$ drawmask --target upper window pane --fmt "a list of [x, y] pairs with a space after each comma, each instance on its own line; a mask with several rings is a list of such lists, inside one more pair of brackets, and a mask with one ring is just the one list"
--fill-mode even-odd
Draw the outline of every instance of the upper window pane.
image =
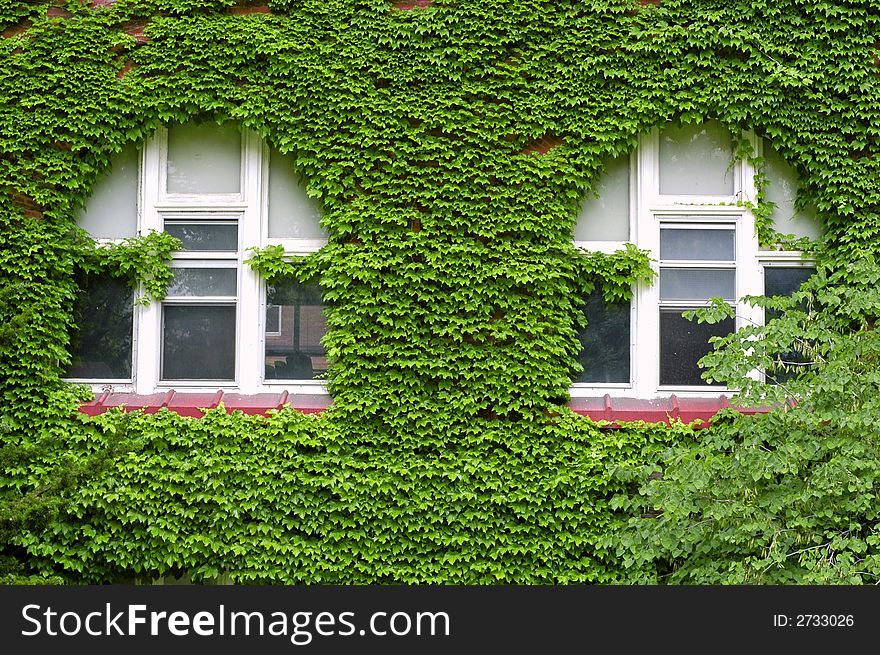
[[233, 124], [220, 125], [206, 124], [171, 125], [168, 129], [167, 187], [168, 194], [238, 194], [241, 189], [241, 134]]
[[70, 349], [73, 361], [63, 375], [68, 378], [91, 379], [120, 379], [127, 380], [131, 378], [132, 364], [133, 291], [126, 283], [106, 276], [94, 277], [79, 294], [74, 309], [76, 328], [71, 334]]
[[799, 186], [797, 172], [766, 142], [764, 146], [765, 173], [769, 183], [765, 190], [767, 200], [777, 204], [771, 216], [774, 229], [783, 234], [792, 234], [796, 237], [806, 237], [816, 241], [822, 234], [821, 226], [812, 208], [799, 212], [794, 208]]
[[731, 164], [733, 160], [732, 137], [728, 130], [715, 120], [704, 124], [665, 128], [660, 134], [659, 145], [659, 188], [661, 194], [676, 195], [699, 195], [730, 196], [734, 194], [734, 172]]
[[629, 165], [629, 155], [606, 162], [605, 172], [599, 180], [595, 189], [598, 198], [590, 194], [584, 202], [574, 229], [574, 241], [625, 241], [629, 239], [630, 196], [629, 191], [630, 178]]
[[694, 229], [662, 228], [660, 235], [660, 256], [661, 260], [708, 261], [735, 261], [735, 231], [731, 229]]
[[320, 225], [321, 214], [317, 202], [307, 195], [303, 184], [294, 171], [294, 158], [290, 155], [281, 155], [278, 151], [273, 149], [270, 155], [268, 190], [268, 237], [275, 238], [325, 239], [327, 235]]
[[267, 310], [265, 334], [265, 379], [305, 380], [323, 377], [327, 369], [327, 357], [320, 340], [326, 332], [321, 289], [317, 284], [300, 284], [292, 279], [267, 286]]
[[137, 232], [138, 204], [138, 149], [133, 145], [128, 145], [119, 153], [111, 157], [111, 171], [96, 182], [84, 209], [77, 217], [77, 223], [94, 238], [115, 239], [134, 237]]

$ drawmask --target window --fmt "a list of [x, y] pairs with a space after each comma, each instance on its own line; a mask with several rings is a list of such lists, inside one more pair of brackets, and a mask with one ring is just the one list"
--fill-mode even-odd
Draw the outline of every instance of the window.
[[280, 243], [291, 256], [312, 253], [327, 243], [318, 208], [294, 173], [294, 159], [268, 147], [257, 135], [228, 124], [200, 123], [159, 128], [140, 152], [130, 147], [113, 160], [111, 173], [98, 183], [78, 222], [97, 239], [116, 240], [153, 230], [169, 232], [181, 241], [181, 249], [172, 255], [173, 278], [164, 301], [132, 309], [132, 292], [100, 279], [87, 288], [69, 377], [79, 381], [120, 383], [144, 394], [168, 388], [233, 388], [244, 393], [256, 393], [278, 383], [302, 393], [324, 391], [320, 381], [328, 366], [321, 339], [325, 331], [321, 289], [315, 285], [301, 285], [293, 281], [269, 286], [244, 264], [249, 247]]
[[[776, 263], [764, 265], [764, 296], [788, 296], [797, 292], [801, 285], [815, 273], [815, 268], [805, 265], [795, 265], [791, 263]], [[780, 359], [787, 365], [786, 369], [767, 371], [765, 375], [765, 381], [772, 384], [781, 384], [797, 376], [795, 365], [805, 363], [804, 358], [797, 352], [790, 352], [781, 354]], [[778, 317], [778, 312], [774, 310], [765, 310], [765, 322]]]
[[710, 298], [719, 297], [730, 302], [736, 301], [736, 225], [725, 221], [716, 222], [713, 216], [686, 216], [677, 217], [662, 217], [660, 225], [659, 277], [659, 315], [660, 361], [659, 384], [663, 386], [698, 386], [704, 384], [697, 361], [711, 350], [709, 340], [712, 336], [722, 336], [734, 331], [734, 320], [730, 319], [714, 324], [701, 324], [682, 318], [682, 311], [705, 306]]
[[84, 282], [74, 308], [75, 327], [70, 336], [71, 363], [65, 372], [65, 377], [75, 380], [100, 379], [123, 383], [132, 381], [133, 291], [125, 282], [105, 276], [97, 276]]
[[[754, 168], [749, 162], [734, 160], [734, 136], [717, 121], [697, 125], [669, 126], [644, 135], [632, 155], [609, 160], [596, 187], [597, 196], [585, 200], [574, 230], [574, 242], [579, 248], [609, 252], [622, 248], [628, 240], [651, 253], [657, 275], [653, 284], [636, 288], [630, 306], [605, 304], [597, 292], [587, 299], [584, 310], [589, 324], [580, 334], [583, 372], [573, 383], [572, 396], [616, 395], [649, 398], [672, 393], [690, 395], [718, 394], [726, 389], [703, 379], [697, 361], [711, 350], [710, 338], [730, 333], [746, 321], [762, 322], [761, 311], [737, 302], [742, 296], [763, 294], [765, 281], [772, 286], [807, 272], [801, 253], [761, 249], [758, 245], [753, 216], [740, 202], [755, 199]], [[773, 218], [777, 231], [815, 238], [820, 235], [814, 216], [807, 210], [796, 211], [797, 174], [774, 150], [749, 133], [739, 136], [750, 141], [757, 154], [764, 157], [769, 185], [766, 196], [777, 205]], [[716, 296], [735, 304], [737, 318], [710, 325], [684, 319], [681, 312], [703, 306]]]

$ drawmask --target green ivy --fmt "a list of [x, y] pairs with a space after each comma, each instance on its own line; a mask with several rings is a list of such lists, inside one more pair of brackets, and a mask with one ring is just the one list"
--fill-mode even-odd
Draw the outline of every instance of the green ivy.
[[[872, 262], [880, 234], [880, 169], [875, 155], [880, 129], [880, 7], [863, 0], [663, 0], [658, 7], [627, 0], [585, 2], [437, 0], [424, 8], [400, 9], [387, 0], [272, 0], [265, 12], [232, 0], [119, 0], [107, 6], [70, 0], [60, 3], [0, 2], [0, 234], [0, 426], [2, 433], [4, 515], [10, 522], [6, 569], [24, 577], [35, 571], [90, 582], [187, 571], [200, 579], [228, 570], [240, 581], [453, 582], [620, 581], [655, 564], [622, 556], [609, 540], [631, 509], [610, 502], [639, 487], [635, 462], [655, 461], [661, 444], [693, 437], [688, 428], [641, 426], [605, 431], [565, 409], [579, 346], [576, 329], [585, 295], [600, 284], [607, 301], [627, 300], [633, 283], [650, 279], [647, 256], [631, 248], [609, 256], [577, 252], [570, 239], [579, 208], [610, 158], [632, 151], [639, 135], [656, 125], [712, 119], [765, 136], [801, 176], [801, 202], [814, 205], [826, 231], [815, 292], [824, 310], [848, 325], [873, 326], [878, 315]], [[116, 151], [145, 140], [160, 123], [234, 120], [292, 156], [310, 195], [320, 202], [330, 243], [318, 253], [288, 264], [278, 250], [257, 251], [249, 262], [263, 275], [317, 279], [325, 291], [331, 409], [318, 420], [287, 411], [265, 419], [211, 412], [198, 422], [164, 413], [83, 419], [75, 413], [76, 393], [58, 379], [67, 355], [78, 271], [106, 270], [142, 286], [146, 302], [163, 297], [172, 242], [154, 234], [111, 248], [93, 246], [75, 226], [75, 216]], [[42, 494], [54, 498], [36, 522], [17, 502]], [[780, 430], [777, 419], [745, 418], [743, 430]], [[756, 212], [763, 242], [769, 244], [767, 203], [759, 196]]]

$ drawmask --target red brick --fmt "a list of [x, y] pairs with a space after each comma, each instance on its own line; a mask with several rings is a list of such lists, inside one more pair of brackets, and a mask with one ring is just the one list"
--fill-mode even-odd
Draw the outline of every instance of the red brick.
[[119, 71], [116, 75], [117, 79], [121, 79], [133, 68], [134, 64], [132, 61], [127, 61]]
[[134, 37], [137, 41], [137, 42], [142, 44], [149, 41], [149, 37], [144, 34], [146, 23], [131, 22], [122, 25], [122, 29], [128, 34]]
[[37, 209], [38, 207], [33, 198], [25, 194], [16, 192], [17, 193], [13, 193], [11, 197], [13, 204], [26, 209]]
[[16, 36], [25, 32], [32, 26], [32, 21], [26, 20], [19, 24], [11, 26], [6, 29], [2, 33], [3, 38], [10, 38]]
[[396, 9], [406, 11], [418, 8], [423, 9], [432, 4], [433, 0], [399, 0], [392, 5]]
[[524, 154], [530, 154], [535, 153], [539, 155], [547, 154], [549, 151], [563, 143], [563, 139], [550, 135], [545, 135], [544, 137], [534, 140], [525, 147], [523, 151]]
[[233, 6], [228, 9], [228, 13], [232, 15], [270, 14], [271, 13], [268, 5], [257, 5], [253, 6]]

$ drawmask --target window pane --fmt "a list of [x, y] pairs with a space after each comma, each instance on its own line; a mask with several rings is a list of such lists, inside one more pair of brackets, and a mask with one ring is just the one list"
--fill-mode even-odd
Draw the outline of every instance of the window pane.
[[661, 268], [660, 275], [660, 300], [704, 300], [715, 297], [719, 297], [728, 300], [735, 300], [735, 269], [679, 268]]
[[228, 124], [220, 126], [212, 124], [189, 124], [185, 125], [171, 125], [168, 130], [167, 192], [173, 194], [197, 194], [240, 193], [241, 141], [240, 131], [233, 125]]
[[774, 229], [783, 234], [792, 234], [797, 237], [805, 236], [813, 240], [817, 239], [821, 236], [822, 230], [813, 208], [797, 213], [794, 205], [799, 186], [797, 172], [770, 145], [765, 142], [763, 155], [765, 160], [765, 171], [769, 184], [765, 190], [767, 200], [775, 203], [776, 207], [771, 217]]
[[574, 229], [574, 241], [625, 241], [629, 239], [629, 155], [619, 157], [606, 163], [605, 172], [599, 180], [595, 190], [599, 197], [588, 196], [583, 205]]
[[92, 279], [77, 298], [74, 310], [74, 317], [77, 327], [71, 335], [70, 351], [72, 356], [72, 362], [63, 377], [97, 379], [131, 379], [132, 358], [133, 291], [126, 283], [104, 276]]
[[729, 196], [734, 194], [734, 172], [730, 165], [733, 159], [732, 138], [728, 130], [715, 120], [704, 124], [665, 128], [660, 134], [659, 145], [659, 185], [661, 194], [680, 195], [718, 195]]
[[270, 238], [303, 238], [322, 239], [327, 237], [327, 232], [320, 227], [321, 214], [317, 202], [306, 194], [304, 185], [294, 172], [294, 158], [290, 155], [281, 155], [278, 151], [273, 149], [270, 156], [270, 162], [268, 188], [268, 233]]
[[731, 229], [688, 229], [662, 228], [660, 235], [660, 259], [665, 260], [702, 260], [731, 261], [735, 260], [735, 231]]
[[129, 145], [111, 158], [111, 171], [97, 181], [85, 206], [78, 216], [77, 223], [94, 238], [116, 239], [134, 237], [137, 232], [138, 170], [138, 149], [133, 145]]
[[292, 280], [287, 280], [267, 287], [267, 304], [270, 309], [278, 305], [277, 318], [267, 319], [265, 337], [265, 378], [287, 380], [322, 378], [327, 368], [326, 352], [320, 342], [326, 331], [320, 287], [315, 284], [304, 285]]
[[[796, 292], [800, 286], [804, 282], [815, 273], [815, 269], [810, 267], [764, 267], [764, 296], [787, 296]], [[767, 371], [766, 381], [771, 384], [785, 383], [797, 375], [797, 370], [784, 370], [774, 371]], [[796, 352], [788, 352], [780, 354], [781, 359], [786, 362], [801, 363], [806, 361], [802, 355]], [[768, 308], [765, 312], [765, 321], [770, 321], [779, 317], [779, 312]]]
[[604, 301], [601, 291], [597, 289], [589, 296], [583, 310], [589, 324], [579, 334], [581, 350], [577, 360], [585, 369], [574, 381], [580, 383], [630, 383], [630, 303], [608, 303]]
[[764, 268], [764, 295], [769, 296], [787, 296], [796, 292], [802, 284], [815, 273], [815, 269], [811, 267], [772, 267], [768, 266]]
[[682, 318], [682, 309], [660, 309], [660, 385], [708, 385], [700, 376], [701, 370], [697, 365], [697, 361], [713, 349], [708, 339], [713, 336], [723, 336], [734, 331], [734, 319], [727, 319], [715, 324], [699, 323]]
[[162, 380], [230, 380], [234, 379], [235, 355], [235, 306], [175, 305], [163, 305], [163, 331]]
[[281, 317], [281, 307], [276, 305], [268, 305], [266, 309], [266, 335], [270, 334], [275, 335], [280, 333]]
[[187, 223], [165, 220], [164, 231], [181, 240], [183, 250], [196, 251], [238, 251], [238, 227], [236, 222], [218, 223], [196, 222]]
[[173, 268], [174, 276], [167, 292], [167, 297], [220, 296], [236, 296], [236, 269], [230, 268]]

